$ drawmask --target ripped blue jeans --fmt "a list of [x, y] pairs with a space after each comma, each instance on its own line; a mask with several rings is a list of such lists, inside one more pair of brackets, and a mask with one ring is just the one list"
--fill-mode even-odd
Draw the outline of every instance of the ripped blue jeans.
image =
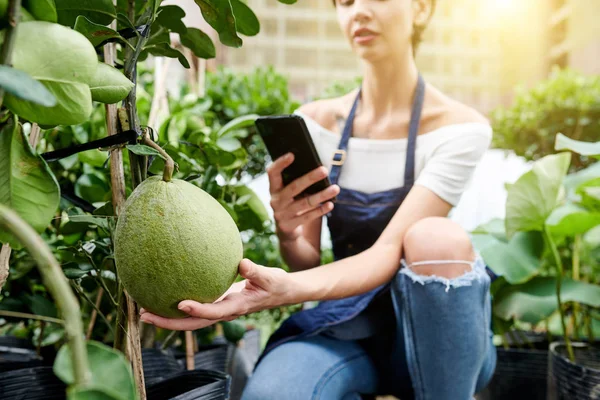
[[[496, 351], [492, 341], [491, 323], [490, 280], [481, 257], [477, 255], [470, 271], [454, 279], [432, 276], [418, 275], [404, 264], [395, 277], [390, 290], [395, 318], [395, 329], [391, 343], [376, 337], [369, 341], [380, 348], [376, 358], [362, 341], [334, 339], [321, 334], [284, 343], [267, 354], [248, 381], [242, 400], [266, 400], [275, 399], [298, 400], [358, 400], [369, 394], [393, 394], [404, 400], [413, 398], [419, 400], [469, 400], [487, 385], [493, 374], [496, 363]], [[381, 393], [382, 365], [386, 368], [395, 389]], [[383, 362], [377, 358], [385, 358]]]

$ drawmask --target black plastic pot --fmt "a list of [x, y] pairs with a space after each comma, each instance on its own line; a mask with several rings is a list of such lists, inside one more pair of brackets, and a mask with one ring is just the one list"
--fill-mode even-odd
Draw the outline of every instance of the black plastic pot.
[[35, 348], [30, 340], [13, 336], [0, 336], [0, 347], [11, 347], [29, 349], [33, 349]]
[[200, 370], [185, 371], [180, 372], [175, 375], [147, 387], [147, 400], [228, 400], [230, 391], [230, 376], [222, 372], [198, 369]]
[[234, 345], [230, 343], [224, 343], [222, 344], [215, 344], [200, 346], [197, 353], [194, 355], [195, 369], [200, 369], [213, 370], [226, 373], [229, 373], [235, 349]]
[[0, 399], [5, 400], [66, 400], [66, 385], [54, 374], [52, 367], [46, 366], [41, 367], [27, 368], [5, 372], [0, 374]]
[[0, 373], [8, 371], [17, 370], [25, 368], [31, 368], [41, 366], [43, 366], [43, 362], [42, 358], [38, 356], [34, 350], [26, 348], [4, 346], [0, 345]]
[[142, 361], [144, 373], [144, 377], [145, 385], [147, 386], [165, 379], [168, 377], [184, 370], [184, 368], [170, 352], [158, 349], [146, 348], [142, 350]]
[[518, 347], [506, 349], [502, 347], [497, 347], [497, 363], [493, 377], [488, 385], [478, 398], [484, 400], [546, 400], [548, 353], [548, 342], [545, 335], [536, 334], [531, 332], [523, 332], [519, 335], [514, 335], [514, 339], [508, 338], [508, 345]]
[[575, 355], [575, 362], [570, 361], [564, 342], [553, 342], [550, 346], [549, 359], [548, 382], [548, 400], [577, 400], [600, 399], [600, 346], [577, 342], [572, 343], [573, 348]]

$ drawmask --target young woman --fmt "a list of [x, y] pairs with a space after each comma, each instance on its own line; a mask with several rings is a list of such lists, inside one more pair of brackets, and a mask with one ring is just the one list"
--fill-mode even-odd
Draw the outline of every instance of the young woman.
[[[284, 187], [280, 172], [293, 162], [293, 156], [281, 157], [269, 167], [270, 191], [282, 256], [294, 272], [260, 266], [244, 258], [238, 269], [245, 280], [235, 284], [221, 299], [210, 305], [185, 300], [178, 306], [191, 316], [173, 321], [142, 311], [142, 320], [168, 329], [193, 330], [263, 309], [309, 301], [320, 301], [318, 306], [292, 315], [270, 339], [243, 394], [243, 400], [267, 399], [306, 400], [314, 399], [349, 400], [375, 394], [391, 394], [403, 399], [467, 400], [488, 383], [495, 367], [496, 355], [492, 340], [488, 270], [463, 229], [447, 218], [450, 209], [457, 204], [476, 166], [491, 142], [492, 130], [487, 120], [474, 110], [444, 95], [441, 91], [425, 83], [416, 66], [414, 55], [420, 36], [433, 11], [436, 0], [334, 0], [340, 27], [364, 65], [363, 85], [345, 96], [306, 104], [298, 112], [307, 123], [325, 166]], [[320, 266], [320, 231], [325, 214], [331, 232], [335, 262]], [[294, 201], [296, 194], [329, 174], [333, 186], [309, 197]]]

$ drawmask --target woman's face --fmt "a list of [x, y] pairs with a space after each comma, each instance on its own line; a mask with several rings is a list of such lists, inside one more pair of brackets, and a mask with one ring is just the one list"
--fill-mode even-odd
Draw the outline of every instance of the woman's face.
[[362, 58], [369, 61], [374, 61], [386, 58], [393, 54], [411, 52], [411, 40], [413, 25], [426, 10], [422, 9], [427, 0], [335, 0], [338, 19], [341, 29], [348, 40], [353, 50]]

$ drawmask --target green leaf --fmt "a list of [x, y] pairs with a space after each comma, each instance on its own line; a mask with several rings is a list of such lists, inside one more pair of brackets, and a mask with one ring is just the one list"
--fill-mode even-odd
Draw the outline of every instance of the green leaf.
[[[505, 320], [515, 319], [519, 321], [535, 324], [546, 318], [558, 309], [558, 305], [556, 297], [556, 279], [552, 277], [536, 277], [528, 282], [521, 285], [508, 285], [496, 293], [494, 305], [494, 314]], [[595, 307], [600, 307], [600, 286], [584, 282], [567, 279], [563, 279], [561, 289], [561, 299], [563, 303], [575, 302]]]
[[33, 314], [43, 316], [51, 317], [55, 318], [59, 315], [56, 307], [53, 302], [48, 299], [40, 294], [28, 295], [30, 294], [24, 294], [25, 302], [30, 309]]
[[96, 149], [92, 149], [81, 152], [77, 153], [78, 158], [81, 162], [97, 167], [103, 167], [108, 157], [108, 151], [103, 151]]
[[260, 23], [258, 19], [254, 13], [246, 4], [239, 0], [231, 0], [231, 4], [234, 16], [235, 16], [236, 27], [237, 31], [244, 35], [249, 36], [254, 36], [258, 34], [260, 30]]
[[592, 180], [600, 179], [600, 162], [597, 162], [582, 170], [572, 173], [565, 177], [564, 184], [566, 189], [570, 191], [574, 191], [583, 184]]
[[561, 133], [557, 133], [555, 141], [555, 150], [570, 150], [584, 156], [589, 156], [600, 159], [600, 141], [596, 142], [585, 142], [571, 139]]
[[71, 387], [67, 389], [67, 400], [119, 400], [123, 398], [115, 395], [117, 394], [107, 392], [105, 388], [92, 388], [88, 387], [80, 389], [76, 387]]
[[4, 97], [6, 107], [24, 119], [46, 126], [79, 124], [88, 120], [92, 111], [92, 103], [91, 94], [88, 84], [95, 74], [98, 64], [97, 56], [94, 48], [86, 38], [78, 32], [57, 24], [40, 21], [22, 22], [17, 30], [13, 55], [13, 67], [23, 71], [40, 82], [53, 94], [57, 101], [56, 105], [52, 107], [44, 107], [8, 94]]
[[242, 147], [241, 143], [238, 139], [227, 137], [222, 137], [217, 140], [216, 145], [221, 149], [228, 152], [232, 152]]
[[580, 188], [581, 198], [581, 202], [587, 209], [592, 210], [596, 212], [600, 212], [600, 185], [595, 186], [588, 186]]
[[237, 206], [236, 209], [240, 208], [238, 212], [240, 214], [242, 223], [240, 227], [241, 230], [250, 229], [261, 230], [264, 226], [265, 222], [270, 221], [270, 217], [267, 209], [262, 201], [252, 189], [246, 186], [241, 185], [233, 187], [239, 202], [239, 198], [247, 198], [247, 200], [243, 202], [243, 206]]
[[294, 4], [298, 1], [296, 0], [277, 0], [281, 3], [290, 5], [293, 4]]
[[589, 246], [593, 248], [600, 248], [600, 226], [596, 226], [588, 231], [583, 237], [583, 239], [588, 245]]
[[195, 0], [196, 3], [200, 8], [202, 15], [208, 24], [218, 32], [220, 40], [224, 45], [237, 48], [242, 46], [242, 39], [237, 35], [236, 26], [236, 20], [234, 16], [230, 0]]
[[26, 100], [46, 107], [50, 107], [56, 105], [57, 101], [51, 92], [42, 84], [25, 72], [13, 68], [5, 65], [0, 65], [0, 85], [6, 92], [11, 94], [20, 99]]
[[109, 39], [117, 39], [123, 43], [131, 47], [131, 45], [116, 31], [104, 25], [94, 23], [84, 16], [81, 15], [76, 18], [74, 29], [84, 35], [92, 44], [95, 48], [99, 46]]
[[[0, 131], [0, 202], [16, 211], [21, 217], [39, 233], [44, 231], [54, 216], [60, 201], [60, 191], [58, 183], [44, 159], [35, 154], [27, 139], [18, 125], [16, 117], [12, 116]], [[12, 247], [20, 249], [21, 245], [17, 240], [4, 231], [0, 231], [0, 242], [9, 243]]]
[[89, 215], [69, 215], [69, 221], [79, 224], [83, 224], [89, 227], [94, 225], [102, 228], [109, 231], [109, 224], [107, 218], [96, 217]]
[[573, 236], [585, 233], [586, 232], [593, 227], [600, 224], [600, 213], [594, 213], [590, 212], [584, 208], [572, 203], [568, 203], [555, 209], [546, 221], [546, 225], [549, 227], [551, 234], [559, 236]]
[[[87, 341], [86, 346], [88, 357], [88, 362], [91, 374], [91, 387], [100, 390], [115, 399], [126, 400], [138, 398], [135, 389], [133, 375], [130, 364], [122, 353], [97, 341]], [[70, 344], [68, 343], [60, 347], [53, 366], [53, 371], [57, 377], [61, 379], [65, 384], [70, 385], [74, 384], [74, 377]]]
[[155, 149], [149, 146], [141, 144], [137, 144], [135, 145], [126, 145], [126, 148], [131, 151], [135, 154], [143, 156], [156, 156], [165, 159], [165, 157], [159, 152]]
[[474, 234], [489, 234], [495, 237], [500, 240], [506, 240], [505, 221], [499, 218], [494, 218], [487, 222], [476, 227], [471, 233]]
[[56, 23], [57, 21], [57, 13], [56, 6], [54, 0], [24, 0], [23, 5], [32, 15], [36, 20], [38, 20]]
[[158, 15], [155, 20], [155, 23], [173, 32], [179, 33], [180, 35], [186, 33], [188, 29], [182, 20], [186, 14], [184, 10], [178, 6], [174, 5], [167, 5], [159, 7]]
[[187, 28], [187, 32], [183, 34], [180, 34], [181, 43], [185, 46], [189, 48], [197, 57], [207, 59], [213, 58], [216, 56], [216, 52], [215, 47], [210, 37], [205, 33], [198, 29], [194, 28]]
[[75, 194], [91, 203], [103, 202], [107, 193], [108, 193], [110, 189], [107, 183], [94, 174], [82, 174], [77, 180], [75, 184]]
[[506, 232], [509, 239], [519, 231], [543, 230], [545, 221], [557, 206], [563, 180], [567, 172], [571, 158], [571, 154], [566, 152], [558, 154], [546, 156], [534, 163], [532, 169], [521, 176], [508, 190], [506, 208]]
[[134, 85], [121, 71], [105, 63], [99, 62], [94, 76], [89, 84], [93, 100], [96, 101], [107, 104], [113, 104], [126, 98], [132, 89]]
[[155, 45], [149, 46], [142, 52], [146, 52], [156, 56], [160, 56], [172, 58], [177, 58], [180, 62], [185, 68], [191, 68], [188, 61], [184, 54], [183, 55], [180, 51], [173, 48], [167, 43], [160, 43]]
[[109, 25], [116, 17], [116, 10], [112, 0], [55, 0], [58, 17], [58, 23], [68, 26], [73, 27], [78, 16], [82, 15], [93, 22], [104, 25]]
[[250, 126], [254, 125], [255, 121], [258, 117], [255, 113], [250, 115], [246, 115], [238, 117], [230, 121], [225, 125], [217, 131], [217, 137], [221, 137], [225, 135], [229, 132], [237, 129], [241, 129]]
[[475, 246], [478, 249], [486, 263], [497, 274], [504, 277], [509, 283], [514, 284], [524, 283], [538, 274], [541, 262], [541, 256], [544, 249], [544, 244], [543, 237], [540, 232], [518, 232], [512, 237], [508, 243], [504, 242], [489, 234], [473, 234], [472, 239]]

